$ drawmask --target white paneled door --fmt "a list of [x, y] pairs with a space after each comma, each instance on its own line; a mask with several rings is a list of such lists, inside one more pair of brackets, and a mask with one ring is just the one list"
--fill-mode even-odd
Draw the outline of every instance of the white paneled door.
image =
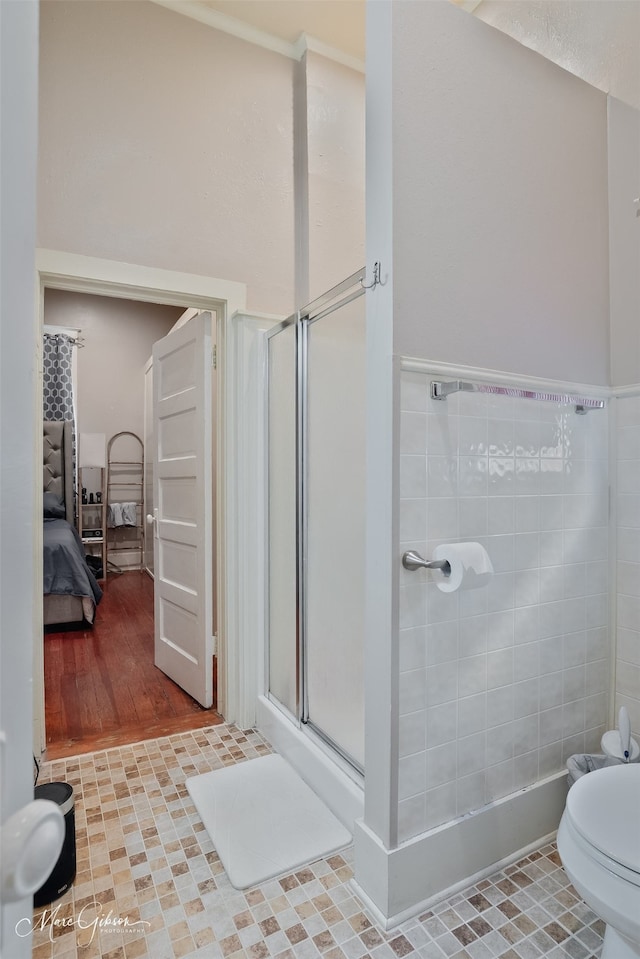
[[213, 699], [213, 648], [212, 625], [213, 595], [211, 390], [212, 360], [212, 313], [203, 313], [156, 343], [153, 350], [154, 477], [155, 664], [205, 708], [211, 707]]

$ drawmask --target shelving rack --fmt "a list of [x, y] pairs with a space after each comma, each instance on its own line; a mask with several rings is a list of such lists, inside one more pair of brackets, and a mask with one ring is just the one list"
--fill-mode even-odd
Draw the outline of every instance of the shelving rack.
[[[106, 491], [107, 509], [107, 560], [110, 571], [121, 573], [124, 569], [108, 558], [110, 553], [121, 553], [136, 550], [139, 554], [138, 564], [127, 564], [126, 568], [142, 569], [144, 556], [143, 494], [144, 490], [144, 447], [141, 438], [132, 431], [121, 431], [110, 437], [107, 448], [107, 487]], [[135, 512], [135, 524], [128, 523], [109, 527], [109, 518], [114, 506], [118, 509], [123, 504], [132, 504]], [[130, 534], [133, 529], [136, 533], [135, 538]]]
[[[94, 570], [97, 574], [96, 578], [101, 580], [106, 577], [107, 563], [107, 556], [105, 486], [105, 471], [103, 467], [79, 467], [80, 486], [83, 490], [92, 485], [91, 492], [87, 494], [87, 503], [80, 496], [77, 507], [77, 526], [86, 552], [93, 556], [99, 556], [101, 561], [100, 570]], [[98, 488], [95, 488], [95, 473], [99, 474], [98, 483]], [[85, 473], [91, 476], [90, 480], [85, 479]]]

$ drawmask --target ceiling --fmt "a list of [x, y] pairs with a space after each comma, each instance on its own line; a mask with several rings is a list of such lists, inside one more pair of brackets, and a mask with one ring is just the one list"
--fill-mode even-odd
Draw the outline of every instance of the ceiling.
[[[640, 109], [640, 0], [452, 0], [459, 6], [600, 89]], [[303, 32], [361, 61], [365, 60], [365, 0], [192, 0], [191, 6], [207, 8], [292, 44]]]

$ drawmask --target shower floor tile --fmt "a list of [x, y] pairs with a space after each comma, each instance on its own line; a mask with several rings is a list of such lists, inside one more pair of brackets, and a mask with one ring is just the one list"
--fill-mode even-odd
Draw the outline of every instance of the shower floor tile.
[[257, 731], [244, 732], [227, 724], [43, 764], [39, 782], [64, 780], [74, 787], [77, 841], [77, 879], [68, 893], [50, 906], [33, 913], [33, 959], [257, 959], [397, 959], [404, 956], [439, 959], [599, 959], [604, 926], [582, 902], [564, 874], [555, 845], [550, 844], [387, 933], [379, 928], [352, 890], [352, 847], [244, 891], [233, 889], [185, 787], [185, 779], [272, 752]]

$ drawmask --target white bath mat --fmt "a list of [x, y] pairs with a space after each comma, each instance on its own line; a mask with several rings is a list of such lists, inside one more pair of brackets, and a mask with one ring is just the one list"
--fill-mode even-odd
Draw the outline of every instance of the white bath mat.
[[188, 790], [232, 885], [238, 889], [243, 889], [299, 867], [323, 856], [333, 853], [351, 842], [351, 835], [280, 755], [269, 755], [243, 762], [188, 779], [186, 783]]

